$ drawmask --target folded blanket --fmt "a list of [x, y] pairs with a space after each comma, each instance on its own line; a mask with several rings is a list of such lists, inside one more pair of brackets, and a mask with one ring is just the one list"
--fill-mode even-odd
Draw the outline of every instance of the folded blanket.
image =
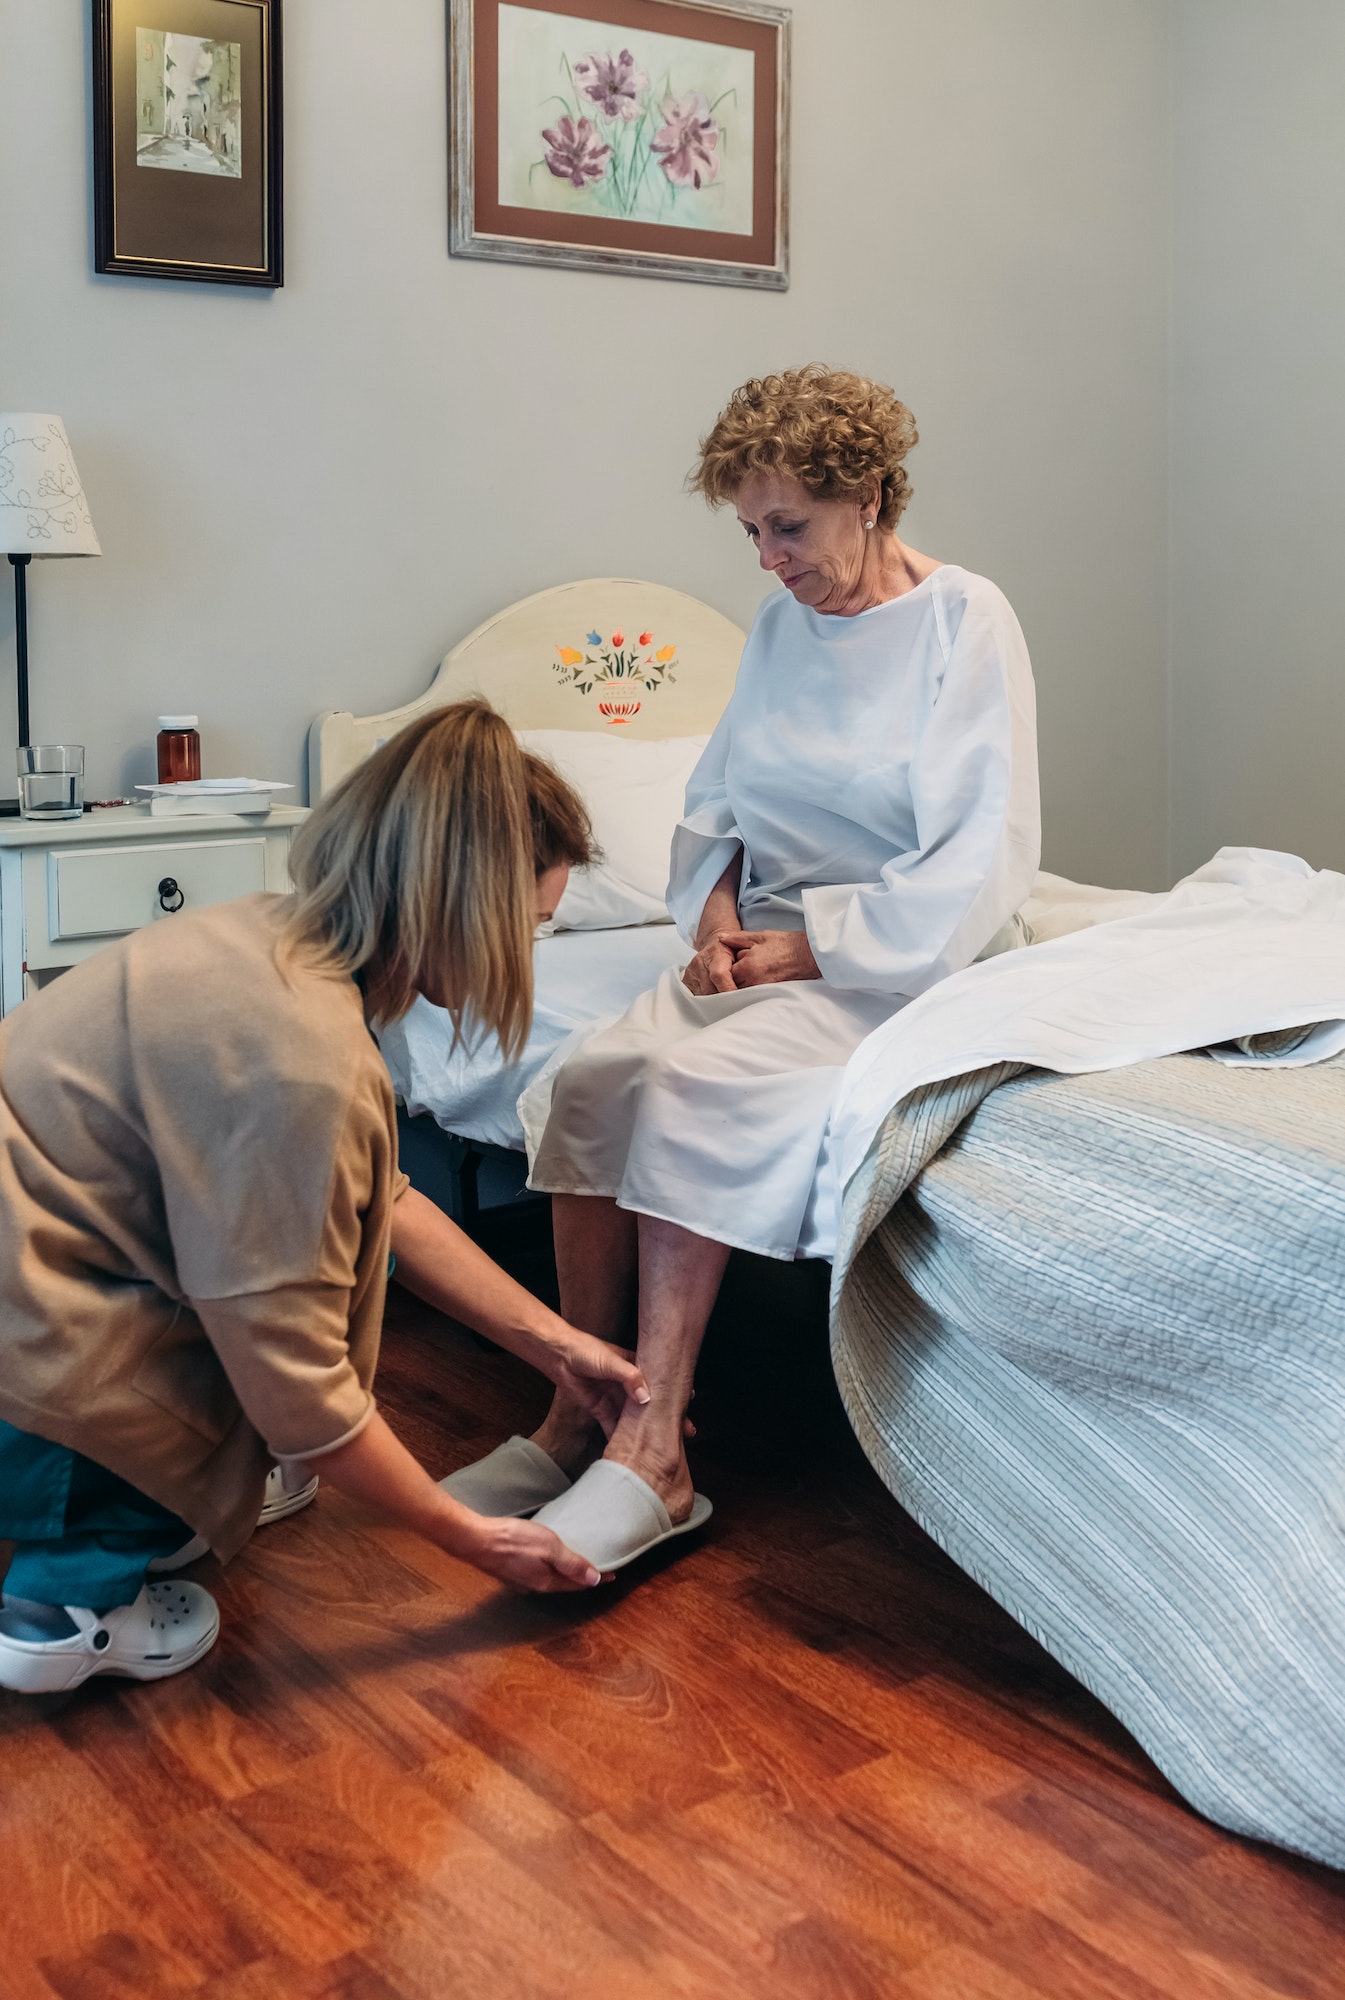
[[[1016, 1060], [1074, 1075], [1313, 1024], [1312, 1061], [1345, 1049], [1345, 875], [1312, 869], [1298, 857], [1251, 849], [1223, 849], [1206, 865], [1132, 914], [1090, 919], [1086, 926], [971, 966], [917, 998], [866, 1039], [847, 1066], [832, 1114], [829, 1138], [843, 1192], [893, 1109], [915, 1088], [998, 1062]], [[1265, 1059], [1296, 1061], [1302, 1051]], [[1119, 892], [1080, 891], [1091, 898]]]

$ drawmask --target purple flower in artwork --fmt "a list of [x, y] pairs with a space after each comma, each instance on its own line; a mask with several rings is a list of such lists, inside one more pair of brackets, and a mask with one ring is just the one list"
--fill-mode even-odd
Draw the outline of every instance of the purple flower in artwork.
[[651, 87], [648, 74], [637, 68], [633, 54], [623, 49], [617, 56], [590, 54], [573, 63], [573, 76], [583, 95], [596, 105], [600, 113], [608, 119], [630, 121], [638, 115], [640, 94]]
[[558, 120], [555, 127], [543, 130], [542, 137], [545, 144], [545, 163], [554, 176], [568, 180], [574, 188], [581, 190], [605, 177], [611, 146], [600, 139], [596, 128], [589, 119], [581, 117], [577, 124], [566, 114]]
[[675, 185], [700, 187], [717, 179], [720, 163], [718, 148], [720, 131], [705, 95], [692, 91], [680, 99], [666, 96], [660, 109], [664, 122], [651, 141], [651, 151], [657, 156], [668, 180]]

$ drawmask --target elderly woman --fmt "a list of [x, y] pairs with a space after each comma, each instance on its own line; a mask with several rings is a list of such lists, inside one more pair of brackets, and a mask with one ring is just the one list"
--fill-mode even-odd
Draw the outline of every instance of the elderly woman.
[[482, 1507], [514, 1511], [556, 1494], [536, 1515], [607, 1570], [704, 1519], [710, 1506], [693, 1492], [681, 1441], [697, 1352], [731, 1246], [785, 1259], [799, 1253], [836, 1083], [857, 1044], [911, 998], [1006, 942], [1039, 863], [1039, 817], [1033, 690], [1027, 651], [1013, 611], [993, 582], [915, 551], [897, 533], [910, 491], [904, 462], [917, 437], [911, 414], [886, 387], [814, 366], [744, 384], [704, 440], [694, 483], [712, 504], [731, 503], [763, 569], [784, 586], [764, 601], [747, 640], [733, 697], [692, 778], [672, 854], [669, 906], [696, 955], [571, 1056], [555, 1078], [550, 1104], [524, 1101], [532, 1124], [544, 1123], [532, 1184], [552, 1191], [562, 1308], [568, 1319], [616, 1343], [638, 1316], [638, 1357], [653, 1398], [626, 1406], [601, 1458], [571, 1485], [597, 1443], [586, 1412], [561, 1392], [543, 1429], [455, 1477]]
[[612, 1423], [621, 1404], [647, 1394], [630, 1358], [566, 1324], [511, 1281], [398, 1173], [392, 1088], [367, 1024], [398, 1018], [418, 991], [518, 1046], [530, 1019], [532, 934], [590, 848], [584, 810], [551, 768], [523, 754], [507, 725], [483, 703], [465, 703], [420, 719], [387, 744], [312, 814], [294, 846], [295, 897], [256, 895], [146, 928], [89, 959], [10, 1016], [0, 1029], [0, 1535], [16, 1542], [0, 1614], [0, 1686], [28, 1693], [70, 1688], [101, 1671], [154, 1680], [190, 1666], [212, 1645], [220, 1623], [213, 1599], [195, 1583], [147, 1579], [209, 1547], [228, 1560], [255, 1527], [271, 1460], [321, 1476], [495, 1577], [536, 1590], [577, 1589], [601, 1578], [546, 1527], [475, 1516], [435, 1484], [384, 1424], [371, 1394], [391, 1252], [404, 1285], [541, 1368], [557, 1385], [564, 1407]]

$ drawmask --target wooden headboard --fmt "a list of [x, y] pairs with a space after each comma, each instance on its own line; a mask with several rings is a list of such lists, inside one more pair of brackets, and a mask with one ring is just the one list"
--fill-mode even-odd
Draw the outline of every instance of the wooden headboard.
[[728, 618], [677, 589], [632, 579], [600, 578], [562, 585], [516, 602], [476, 628], [445, 656], [428, 690], [415, 700], [391, 711], [364, 717], [337, 710], [319, 715], [309, 731], [310, 802], [315, 802], [379, 745], [420, 714], [473, 694], [483, 694], [516, 728], [594, 730], [650, 738], [704, 734], [712, 730], [729, 700], [745, 636]]

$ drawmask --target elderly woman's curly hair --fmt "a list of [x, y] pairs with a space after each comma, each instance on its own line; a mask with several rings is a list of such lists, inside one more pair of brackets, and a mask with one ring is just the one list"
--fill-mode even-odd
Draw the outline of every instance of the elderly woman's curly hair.
[[748, 476], [762, 471], [792, 474], [809, 492], [827, 500], [857, 497], [876, 483], [882, 492], [877, 518], [884, 528], [894, 529], [913, 492], [903, 462], [919, 439], [914, 418], [891, 389], [857, 375], [813, 364], [750, 380], [736, 390], [701, 445], [699, 461], [687, 483], [713, 506], [731, 502]]

